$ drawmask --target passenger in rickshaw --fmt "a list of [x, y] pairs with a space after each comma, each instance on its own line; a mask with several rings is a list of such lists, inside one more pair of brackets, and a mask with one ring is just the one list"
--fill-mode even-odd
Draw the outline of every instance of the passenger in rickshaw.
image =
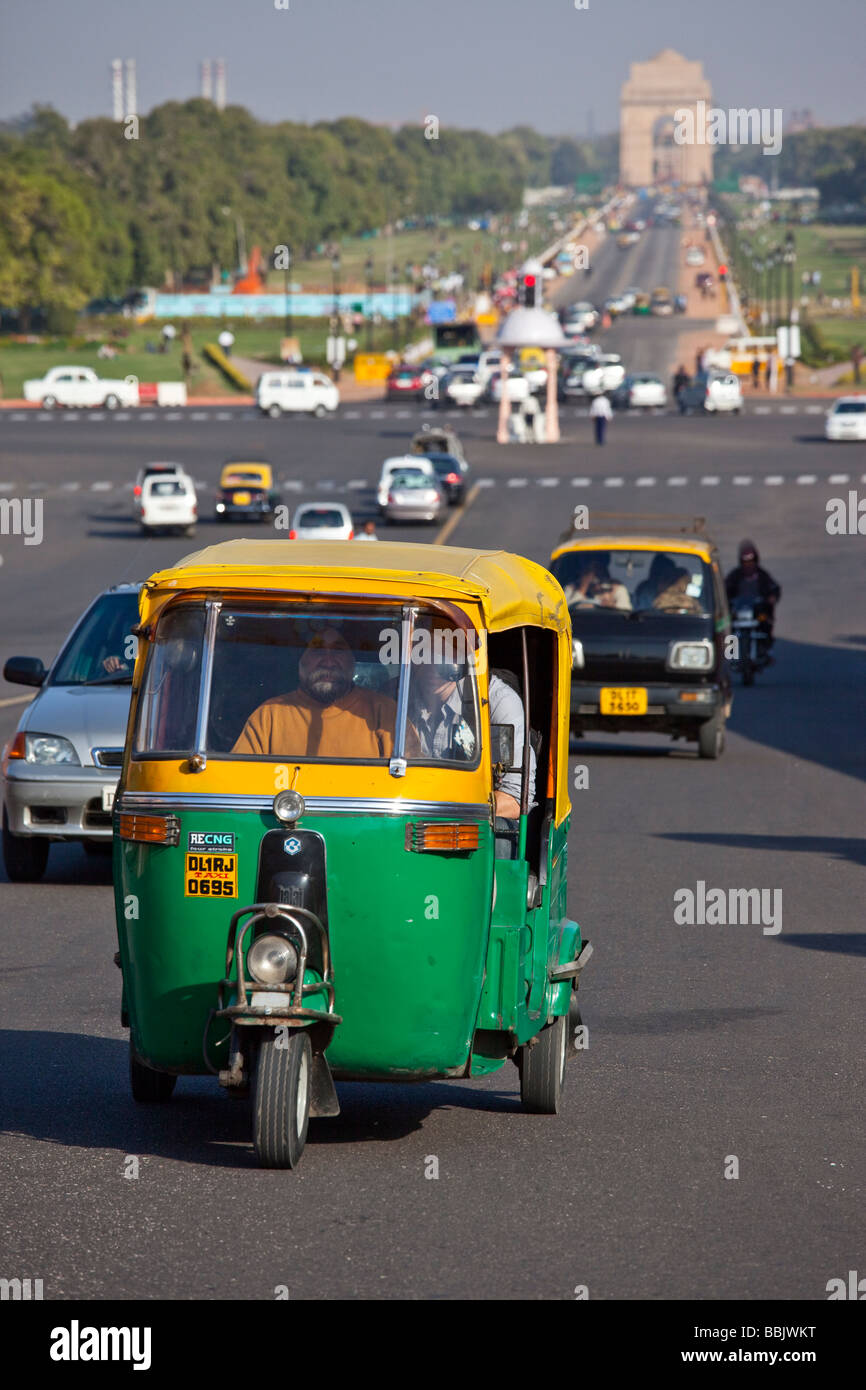
[[[455, 663], [421, 663], [412, 669], [409, 703], [409, 719], [417, 730], [425, 756], [453, 760], [470, 760], [475, 754], [476, 740], [471, 724], [465, 717], [466, 678], [461, 676], [462, 667]], [[511, 859], [519, 823], [521, 779], [520, 771], [507, 771], [496, 775], [494, 784], [496, 857]], [[519, 693], [497, 674], [491, 672], [488, 686], [490, 723], [510, 725], [514, 727], [514, 768], [522, 766], [524, 738], [524, 711]], [[534, 807], [536, 755], [530, 743], [529, 788], [528, 808]]]
[[[298, 670], [298, 689], [267, 700], [250, 714], [232, 750], [235, 754], [373, 759], [393, 757], [396, 703], [384, 693], [353, 685], [355, 658], [347, 640], [335, 625], [314, 634], [301, 655]], [[407, 728], [406, 750], [408, 757], [421, 756], [421, 746], [414, 728]]]

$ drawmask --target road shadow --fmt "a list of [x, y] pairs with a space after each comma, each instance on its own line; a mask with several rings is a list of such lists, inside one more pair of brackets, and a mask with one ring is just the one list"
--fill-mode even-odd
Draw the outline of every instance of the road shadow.
[[777, 636], [773, 650], [776, 665], [759, 674], [755, 686], [745, 689], [735, 677], [733, 711], [728, 725], [732, 732], [798, 759], [804, 759], [852, 777], [866, 779], [866, 740], [863, 736], [863, 692], [866, 681], [866, 651], [858, 649], [860, 643], [839, 647], [814, 644]]
[[777, 935], [774, 939], [783, 944], [809, 950], [814, 950], [866, 958], [866, 933], [842, 933], [838, 932], [822, 933], [796, 933], [787, 935], [783, 932]]
[[[126, 1041], [70, 1033], [2, 1029], [0, 1033], [0, 1073], [3, 1077], [2, 1133], [24, 1134], [43, 1142], [73, 1148], [116, 1150], [117, 1155], [145, 1155], [219, 1168], [257, 1169], [252, 1147], [250, 1102], [245, 1099], [231, 1099], [219, 1087], [214, 1077], [179, 1077], [173, 1098], [166, 1104], [142, 1105], [132, 1100], [128, 1078], [128, 1045]], [[447, 1083], [338, 1083], [341, 1116], [311, 1122], [308, 1145], [398, 1141], [420, 1130], [431, 1111], [444, 1107], [510, 1113], [520, 1109], [518, 1094]]]
[[711, 845], [741, 849], [778, 852], [788, 855], [799, 853], [813, 853], [866, 867], [866, 839], [854, 837], [728, 833], [702, 833], [673, 832], [660, 834], [656, 838], [672, 841]]
[[599, 1022], [596, 1036], [602, 1036], [606, 1033], [625, 1035], [664, 1035], [689, 1032], [706, 1032], [718, 1029], [724, 1029], [737, 1022], [756, 1020], [786, 1012], [779, 1008], [754, 1006], [748, 1007], [684, 1010], [660, 1010], [647, 1013], [618, 1016], [608, 1016]]

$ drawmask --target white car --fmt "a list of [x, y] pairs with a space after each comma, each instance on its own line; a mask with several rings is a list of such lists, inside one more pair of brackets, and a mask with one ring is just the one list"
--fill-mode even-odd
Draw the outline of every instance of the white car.
[[179, 473], [149, 475], [144, 481], [138, 504], [138, 519], [142, 533], [146, 534], [159, 530], [182, 532], [190, 537], [194, 535], [197, 518], [197, 502], [195, 488], [192, 480], [188, 475]]
[[743, 405], [743, 397], [741, 385], [737, 376], [730, 372], [714, 371], [710, 370], [707, 379], [704, 406], [705, 411], [718, 413], [729, 412], [740, 413]]
[[170, 462], [154, 462], [143, 466], [138, 471], [133, 488], [133, 496], [136, 500], [141, 498], [144, 482], [150, 477], [180, 474], [187, 477], [186, 470], [182, 464]]
[[602, 354], [597, 365], [588, 367], [583, 376], [583, 389], [586, 394], [595, 395], [614, 391], [622, 384], [625, 378], [625, 369], [618, 354]]
[[442, 392], [449, 402], [461, 407], [466, 407], [475, 405], [483, 393], [485, 386], [478, 373], [470, 367], [462, 367], [458, 366], [443, 379], [442, 386]]
[[395, 473], [404, 471], [408, 469], [418, 469], [428, 475], [435, 484], [438, 477], [431, 461], [422, 455], [404, 455], [387, 458], [383, 463], [377, 490], [377, 503], [380, 509], [384, 509], [387, 503], [391, 479]]
[[354, 526], [352, 517], [347, 507], [339, 503], [324, 502], [301, 504], [295, 512], [288, 539], [311, 540], [350, 540], [354, 538]]
[[262, 412], [276, 419], [284, 413], [308, 413], [318, 417], [335, 412], [339, 404], [339, 391], [334, 382], [320, 372], [291, 370], [276, 371], [265, 371], [259, 379], [256, 390], [256, 403]]
[[501, 350], [497, 349], [490, 349], [483, 351], [479, 354], [477, 373], [485, 388], [492, 377], [500, 373], [502, 357]]
[[623, 383], [628, 389], [628, 407], [642, 409], [662, 408], [667, 405], [667, 390], [661, 378], [650, 373], [635, 373]]
[[90, 367], [62, 366], [50, 369], [43, 378], [25, 381], [23, 386], [24, 400], [39, 403], [45, 410], [60, 406], [84, 408], [101, 407], [111, 410], [124, 406], [136, 406], [140, 403], [138, 379], [133, 376], [122, 379], [101, 379]]
[[[521, 402], [527, 400], [531, 393], [530, 382], [524, 374], [518, 371], [513, 371], [508, 377], [506, 383], [506, 399], [511, 402]], [[502, 392], [502, 380], [501, 375], [496, 375], [490, 381], [488, 389], [491, 400], [497, 403], [501, 400]]]
[[866, 440], [866, 395], [843, 397], [838, 399], [827, 413], [825, 424], [825, 439], [834, 441], [857, 440]]
[[693, 267], [698, 267], [703, 266], [705, 259], [704, 253], [697, 247], [692, 247], [688, 249], [686, 256], [686, 265]]

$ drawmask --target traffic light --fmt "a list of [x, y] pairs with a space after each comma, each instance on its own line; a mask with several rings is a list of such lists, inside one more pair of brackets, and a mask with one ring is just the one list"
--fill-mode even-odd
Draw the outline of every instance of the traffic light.
[[523, 307], [530, 308], [535, 308], [537, 303], [537, 276], [533, 273], [528, 273], [521, 276], [519, 302]]

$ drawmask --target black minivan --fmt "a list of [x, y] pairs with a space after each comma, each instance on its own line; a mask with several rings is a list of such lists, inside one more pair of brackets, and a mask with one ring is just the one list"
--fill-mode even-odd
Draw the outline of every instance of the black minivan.
[[689, 519], [680, 530], [677, 518], [593, 514], [593, 530], [571, 529], [560, 539], [549, 566], [565, 592], [573, 628], [571, 730], [576, 736], [591, 731], [659, 732], [697, 743], [701, 758], [718, 758], [723, 751], [725, 726], [732, 702], [732, 683], [724, 645], [732, 624], [716, 548], [703, 531], [703, 518]]

